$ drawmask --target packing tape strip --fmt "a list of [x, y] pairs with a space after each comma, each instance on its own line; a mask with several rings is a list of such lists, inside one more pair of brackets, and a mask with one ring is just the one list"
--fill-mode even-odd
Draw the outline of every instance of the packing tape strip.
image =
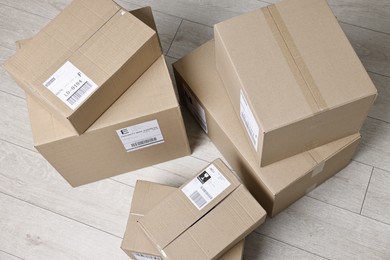
[[288, 30], [286, 25], [275, 5], [274, 4], [261, 9], [270, 27], [274, 34], [276, 40], [299, 86], [309, 105], [314, 113], [319, 111], [326, 110], [328, 107], [317, 86], [310, 72], [298, 50]]

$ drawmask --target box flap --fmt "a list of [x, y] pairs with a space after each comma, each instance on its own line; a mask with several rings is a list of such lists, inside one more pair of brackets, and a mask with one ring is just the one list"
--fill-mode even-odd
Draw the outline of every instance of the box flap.
[[211, 211], [203, 218], [190, 227], [187, 231], [164, 248], [167, 258], [178, 259], [216, 259], [223, 253], [227, 246], [235, 243], [240, 237], [244, 237], [265, 221], [266, 213], [242, 184], [237, 189], [232, 192], [226, 199], [222, 201]]
[[233, 66], [245, 95], [250, 98], [254, 111], [257, 111], [257, 119], [265, 132], [308, 117], [320, 111], [339, 106], [363, 97], [375, 94], [376, 90], [325, 1], [321, 0], [288, 0], [231, 19], [215, 25], [215, 33], [225, 49]]
[[177, 191], [169, 196], [163, 201], [147, 213], [139, 222], [140, 226], [155, 245], [162, 250], [174, 240], [203, 217], [207, 213], [222, 201], [238, 187], [240, 186], [240, 182], [220, 159], [218, 159], [197, 174], [195, 178], [186, 183]]
[[149, 182], [145, 181], [137, 181], [134, 191], [132, 201], [131, 209], [129, 218], [121, 248], [127, 250], [136, 251], [142, 253], [148, 253], [159, 256], [159, 253], [155, 247], [145, 235], [137, 223], [138, 220], [152, 208], [156, 206], [159, 202], [178, 189], [176, 188], [167, 186]]
[[132, 14], [140, 20], [147, 25], [152, 29], [157, 32], [157, 29], [153, 15], [152, 10], [150, 6], [145, 6], [147, 7], [144, 7], [132, 10], [129, 12]]
[[255, 157], [240, 125], [239, 120], [236, 116], [232, 118], [235, 114], [232, 105], [225, 100], [229, 100], [225, 89], [215, 67], [214, 41], [210, 41], [173, 64], [174, 68], [182, 78], [186, 80], [191, 89], [198, 98], [201, 104], [214, 119], [226, 134], [236, 148], [236, 153], [241, 154], [242, 162], [246, 164], [252, 171], [257, 173], [256, 180], [269, 192], [270, 196], [274, 196], [280, 191], [297, 180], [301, 178], [311, 171], [321, 162], [335, 154], [344, 147], [352, 143], [361, 137], [359, 134], [352, 135], [308, 151], [277, 162], [264, 167], [258, 166]]

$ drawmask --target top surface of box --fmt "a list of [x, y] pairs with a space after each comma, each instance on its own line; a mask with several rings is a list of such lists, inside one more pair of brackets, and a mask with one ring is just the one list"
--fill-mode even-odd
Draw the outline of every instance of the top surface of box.
[[[152, 256], [159, 260], [159, 253], [155, 247], [143, 232], [137, 223], [138, 220], [168, 196], [178, 189], [176, 188], [145, 181], [137, 181], [133, 195], [129, 219], [122, 244], [121, 248], [129, 252], [137, 259], [142, 259], [141, 255]], [[238, 260], [242, 258], [244, 246], [244, 241], [241, 241], [235, 246], [221, 257], [220, 260]]]
[[163, 256], [168, 259], [183, 259], [182, 257], [189, 259], [213, 259], [220, 256], [222, 252], [238, 242], [246, 234], [255, 227], [263, 222], [265, 217], [265, 212], [244, 187], [221, 160], [216, 160], [202, 171], [193, 179], [189, 181], [151, 210], [138, 221], [141, 227]]
[[232, 103], [236, 114], [240, 116], [242, 126], [260, 165], [265, 166], [278, 161], [355, 133], [359, 131], [377, 94], [375, 87], [331, 11], [325, 0], [287, 0], [234, 18], [214, 25], [216, 66]]
[[[100, 115], [94, 115], [92, 110], [84, 111], [82, 115], [76, 112], [82, 107], [91, 105], [87, 102], [93, 95], [95, 104], [95, 110], [103, 111], [114, 102], [116, 98], [126, 90], [132, 82], [126, 82], [126, 79], [119, 78], [120, 72], [130, 69], [124, 66], [132, 56], [139, 60], [137, 54], [149, 41], [153, 54], [144, 55], [145, 63], [145, 70], [161, 54], [157, 42], [156, 32], [130, 13], [120, 8], [117, 4], [110, 0], [93, 1], [89, 0], [74, 0], [65, 9], [19, 50], [5, 63], [5, 67], [20, 85], [33, 96], [38, 98], [41, 103], [48, 106], [52, 112], [74, 121], [74, 127], [80, 134], [85, 126], [82, 121], [94, 121]], [[101, 97], [94, 94], [103, 86], [101, 85], [110, 83], [110, 93], [105, 93], [105, 99], [113, 99], [102, 102]], [[136, 79], [143, 72], [133, 68], [134, 74], [128, 77]]]
[[284, 125], [307, 117], [320, 111], [339, 106], [363, 97], [375, 94], [376, 90], [374, 86], [339, 25], [333, 14], [324, 0], [287, 0], [231, 19], [215, 25], [216, 32], [220, 37], [240, 80], [247, 98], [251, 100], [251, 105], [257, 116], [262, 129], [268, 131]]
[[[177, 100], [166, 64], [162, 55], [115, 103], [98, 118], [85, 133], [91, 133], [97, 130], [119, 123], [127, 121], [158, 112], [178, 106]], [[72, 128], [65, 126], [61, 123], [35, 101], [29, 98], [29, 109], [34, 141], [34, 145], [39, 145], [52, 142], [70, 137], [78, 136]]]
[[[214, 41], [208, 42], [173, 64], [174, 68], [185, 82], [184, 88], [193, 93], [193, 98], [199, 103], [202, 108], [206, 108], [211, 117], [215, 120], [235, 146], [237, 151], [246, 162], [257, 174], [259, 179], [273, 196], [277, 195], [281, 191], [307, 174], [312, 171], [318, 171], [324, 166], [323, 162], [347, 146], [360, 138], [359, 134], [352, 135], [296, 155], [261, 168], [256, 162], [256, 159], [242, 129], [239, 125], [238, 119], [232, 119], [233, 107], [229, 102], [225, 102], [229, 99], [222, 82], [215, 68], [215, 62]], [[208, 121], [206, 116], [206, 126]]]

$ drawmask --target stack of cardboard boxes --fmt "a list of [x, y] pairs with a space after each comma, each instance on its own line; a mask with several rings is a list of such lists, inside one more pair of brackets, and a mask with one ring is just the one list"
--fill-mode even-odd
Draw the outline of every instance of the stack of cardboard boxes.
[[[130, 214], [121, 248], [133, 259], [242, 259], [244, 237], [264, 222], [266, 214], [273, 216], [346, 166], [351, 159], [360, 139], [359, 131], [377, 94], [376, 90], [325, 1], [321, 0], [288, 0], [214, 25], [215, 39], [208, 42], [174, 64], [174, 71], [181, 102], [188, 108], [243, 182], [218, 158], [178, 189], [144, 181], [138, 181], [135, 188]], [[189, 147], [179, 106], [160, 47], [151, 9], [143, 8], [129, 13], [110, 0], [74, 0], [66, 9], [33, 38], [22, 44], [16, 54], [7, 61], [6, 68], [26, 92], [35, 146], [73, 187], [189, 154]]]
[[187, 155], [190, 151], [181, 112], [161, 49], [150, 7], [142, 8], [129, 13], [110, 0], [91, 1], [87, 0], [75, 0], [33, 38], [21, 43], [17, 52], [6, 62], [5, 67], [27, 94], [28, 107], [35, 147], [72, 186], [78, 186], [126, 172]]
[[359, 131], [377, 94], [376, 89], [340, 27], [325, 0], [288, 0], [224, 21], [214, 26], [215, 39], [205, 44], [174, 64], [175, 75], [182, 103], [186, 105], [247, 187], [266, 210], [269, 215], [273, 216], [346, 166], [351, 159], [360, 139]]

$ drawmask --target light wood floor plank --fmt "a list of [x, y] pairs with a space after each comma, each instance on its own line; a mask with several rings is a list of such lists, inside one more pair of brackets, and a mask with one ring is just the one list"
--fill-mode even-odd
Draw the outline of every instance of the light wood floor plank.
[[31, 129], [28, 116], [26, 100], [0, 91], [0, 108], [2, 112], [0, 114], [0, 139], [25, 147], [32, 150], [36, 150], [33, 145]]
[[390, 239], [390, 226], [361, 216], [357, 214], [326, 204], [308, 197], [304, 197], [272, 219], [268, 219], [267, 222], [258, 229], [260, 233], [274, 238], [278, 240], [327, 258], [332, 259], [387, 259], [390, 255], [390, 249], [388, 242]]
[[378, 95], [376, 100], [369, 114], [369, 116], [385, 121], [389, 122], [390, 124], [390, 77], [387, 77], [376, 74], [370, 73], [369, 74], [375, 85], [378, 91]]
[[352, 161], [349, 165], [327, 181], [309, 193], [308, 196], [327, 203], [358, 213], [360, 213], [363, 203], [366, 191], [372, 171], [372, 167], [362, 164], [358, 162]]
[[301, 260], [318, 260], [325, 259], [305, 251], [297, 248], [275, 240], [264, 236], [253, 231], [245, 240], [244, 260], [257, 259], [263, 259], [274, 260], [278, 259]]
[[0, 181], [0, 192], [13, 196], [33, 204], [102, 230], [118, 236], [122, 236], [127, 222], [127, 218], [131, 203], [133, 188], [108, 179], [76, 188], [72, 188], [42, 157], [40, 154], [0, 141]]
[[[0, 90], [20, 97], [25, 97], [25, 95], [24, 91], [20, 88], [6, 71], [3, 66], [0, 66], [0, 80], [1, 78]], [[8, 59], [14, 52], [15, 51], [1, 46], [0, 46], [0, 64], [3, 64], [7, 58]]]
[[0, 251], [0, 259], [3, 260], [18, 260], [23, 259], [12, 255], [5, 252]]
[[376, 0], [372, 1], [362, 0], [327, 0], [336, 17], [341, 21], [371, 29], [383, 32], [390, 34], [390, 5], [389, 1], [385, 0]]
[[367, 29], [361, 28], [347, 24], [341, 23], [341, 27], [349, 40], [364, 66], [368, 71], [378, 73], [383, 75], [390, 76], [390, 35], [373, 31]]
[[230, 18], [242, 13], [257, 9], [268, 4], [254, 0], [246, 0], [236, 1], [232, 0], [208, 1], [199, 1], [177, 0], [166, 0], [162, 1], [146, 0], [123, 0], [135, 4], [143, 6], [148, 5], [152, 6], [152, 8], [161, 12], [190, 20], [199, 23], [212, 26], [216, 23]]
[[353, 158], [358, 161], [389, 171], [390, 171], [390, 124], [376, 119], [368, 118], [367, 119], [361, 131], [362, 135], [362, 139], [357, 152]]
[[52, 19], [72, 1], [70, 0], [52, 0], [48, 1], [36, 0], [23, 1], [25, 0], [0, 0], [0, 4], [16, 8], [17, 9], [25, 11], [29, 13], [38, 15], [44, 17], [48, 19]]
[[128, 257], [120, 248], [121, 239], [114, 236], [61, 216], [0, 193], [0, 220], [1, 226], [0, 249], [14, 255], [17, 255], [25, 259], [36, 259], [40, 260], [45, 259], [119, 259], [128, 259]]
[[363, 215], [376, 219], [385, 223], [390, 224], [390, 172], [378, 169], [374, 169], [367, 192], [362, 212], [362, 216]]
[[15, 45], [15, 41], [29, 38], [36, 34], [41, 28], [49, 22], [49, 19], [40, 16], [25, 12], [21, 10], [13, 8], [0, 4], [0, 46], [6, 47], [10, 49], [16, 49]]
[[168, 55], [175, 58], [180, 58], [194, 49], [198, 47], [209, 40], [213, 39], [213, 28], [203, 25], [184, 20], [181, 25], [178, 31], [170, 49]]

